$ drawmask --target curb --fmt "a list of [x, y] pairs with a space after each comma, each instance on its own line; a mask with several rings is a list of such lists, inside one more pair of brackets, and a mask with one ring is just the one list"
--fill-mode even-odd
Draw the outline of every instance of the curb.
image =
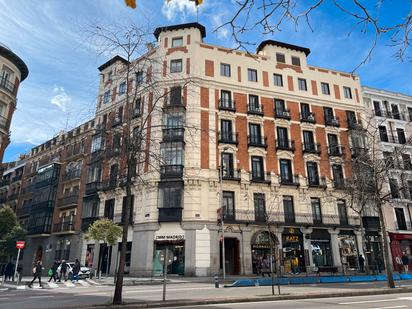
[[393, 294], [408, 293], [412, 292], [412, 288], [406, 287], [400, 287], [393, 289], [374, 289], [341, 293], [322, 293], [304, 294], [294, 295], [262, 296], [230, 298], [212, 299], [188, 300], [170, 300], [162, 302], [163, 301], [137, 302], [133, 302], [122, 305], [102, 305], [86, 306], [81, 308], [92, 309], [111, 308], [115, 309], [131, 308], [137, 309], [142, 308], [148, 308], [177, 307], [182, 307], [200, 305], [222, 304], [226, 303], [226, 304], [242, 302], [251, 302], [262, 301], [292, 300], [311, 299], [322, 298], [345, 297], [360, 296]]

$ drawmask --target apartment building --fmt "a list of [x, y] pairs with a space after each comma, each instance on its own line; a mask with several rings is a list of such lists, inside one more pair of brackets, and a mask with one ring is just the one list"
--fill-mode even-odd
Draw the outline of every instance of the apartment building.
[[[291, 259], [298, 258], [300, 271], [312, 271], [318, 266], [329, 266], [357, 268], [357, 254], [362, 253], [358, 217], [348, 209], [343, 191], [345, 180], [351, 173], [349, 163], [355, 146], [350, 131], [358, 125], [364, 111], [359, 78], [353, 74], [312, 66], [307, 61], [310, 52], [308, 48], [270, 40], [260, 43], [255, 55], [205, 43], [206, 29], [198, 22], [158, 28], [154, 32], [157, 43], [146, 55], [132, 62], [134, 72], [127, 82], [124, 73], [128, 62], [117, 55], [99, 68], [101, 77], [95, 122], [97, 128], [92, 137], [90, 159], [87, 168], [87, 180], [83, 205], [82, 221], [85, 226], [100, 217], [107, 217], [121, 223], [125, 195], [124, 182], [126, 171], [122, 142], [129, 132], [140, 132], [144, 125], [145, 160], [137, 165], [132, 192], [133, 198], [132, 224], [129, 229], [127, 264], [129, 272], [138, 275], [154, 275], [162, 273], [161, 254], [166, 247], [173, 253], [173, 261], [169, 267], [169, 273], [200, 276], [218, 273], [223, 265], [220, 224], [221, 217], [220, 198], [224, 209], [226, 270], [228, 274], [250, 274], [256, 272], [257, 259], [270, 255], [266, 222], [269, 217], [273, 234], [280, 247], [282, 271], [291, 272]], [[83, 239], [82, 259], [93, 257], [96, 266], [104, 246]], [[116, 264], [118, 249], [117, 245], [111, 248], [108, 261], [112, 273]], [[131, 109], [125, 102], [126, 82], [135, 96]]]
[[384, 211], [385, 220], [389, 234], [393, 265], [395, 270], [400, 270], [398, 261], [404, 251], [412, 258], [412, 219], [411, 215], [412, 207], [411, 201], [412, 197], [412, 164], [411, 157], [412, 153], [411, 140], [412, 128], [411, 124], [412, 118], [412, 97], [403, 94], [367, 87], [362, 87], [367, 116], [376, 131], [376, 138], [379, 151], [387, 165], [391, 167], [389, 179], [387, 179], [387, 190], [391, 197], [391, 199]]
[[81, 217], [86, 178], [86, 171], [84, 167], [89, 159], [91, 135], [95, 122], [91, 120], [67, 132], [62, 131], [58, 136], [32, 149], [25, 160], [24, 171], [19, 174], [20, 187], [16, 209], [16, 213], [19, 222], [27, 231], [27, 240], [23, 258], [23, 263], [26, 273], [30, 273], [30, 266], [37, 260], [42, 260], [44, 265], [51, 265], [55, 259], [73, 260], [81, 256], [81, 243], [82, 239], [81, 228]]
[[10, 141], [10, 134], [9, 130], [13, 114], [16, 108], [17, 100], [17, 94], [20, 83], [28, 77], [28, 70], [27, 66], [20, 57], [19, 57], [7, 47], [0, 43], [0, 162], [2, 162], [4, 152]]
[[21, 183], [25, 164], [27, 160], [27, 156], [21, 155], [17, 161], [10, 162], [2, 164], [2, 177], [0, 181], [0, 207], [7, 206], [16, 211], [17, 202], [20, 191]]

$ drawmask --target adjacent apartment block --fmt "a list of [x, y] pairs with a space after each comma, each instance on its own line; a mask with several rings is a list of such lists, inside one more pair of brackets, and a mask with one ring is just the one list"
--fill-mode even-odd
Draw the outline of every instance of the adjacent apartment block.
[[376, 139], [382, 157], [390, 168], [390, 176], [387, 180], [387, 189], [390, 194], [391, 199], [387, 206], [384, 213], [389, 234], [393, 265], [395, 270], [400, 270], [399, 260], [404, 251], [410, 257], [412, 252], [412, 219], [411, 215], [412, 209], [412, 163], [411, 159], [412, 151], [411, 145], [412, 131], [411, 120], [412, 122], [412, 97], [398, 93], [367, 87], [363, 87], [363, 98], [367, 110], [367, 114], [377, 133]]
[[13, 114], [16, 108], [17, 100], [17, 94], [20, 83], [28, 77], [28, 68], [21, 58], [19, 57], [7, 47], [1, 44], [0, 45], [0, 162], [2, 161], [5, 149], [10, 142], [9, 131]]

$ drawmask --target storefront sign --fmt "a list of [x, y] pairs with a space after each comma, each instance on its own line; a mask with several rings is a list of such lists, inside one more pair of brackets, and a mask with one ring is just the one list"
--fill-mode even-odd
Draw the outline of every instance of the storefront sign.
[[286, 241], [291, 242], [299, 242], [299, 236], [293, 235], [286, 235], [285, 238]]
[[155, 235], [155, 240], [160, 241], [169, 241], [184, 240], [185, 238], [184, 234], [163, 234], [159, 235]]
[[394, 233], [389, 233], [391, 240], [412, 240], [412, 234], [408, 234]]

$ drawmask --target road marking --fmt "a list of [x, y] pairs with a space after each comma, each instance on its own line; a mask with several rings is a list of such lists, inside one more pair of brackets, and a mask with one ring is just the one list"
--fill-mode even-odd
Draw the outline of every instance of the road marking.
[[[215, 288], [213, 287], [208, 288], [202, 287], [204, 288], [197, 287], [199, 288], [181, 288], [177, 289], [169, 288], [165, 289], [168, 291], [178, 291], [199, 290], [215, 290]], [[152, 289], [148, 290], [132, 290], [126, 291], [123, 293], [140, 293], [157, 292], [162, 291], [162, 289]]]
[[399, 301], [399, 299], [383, 299], [381, 300], [376, 300], [360, 301], [350, 302], [338, 303], [339, 305], [343, 305], [360, 304], [369, 303], [386, 302], [395, 301]]
[[56, 296], [50, 295], [47, 295], [43, 296], [30, 296], [27, 298], [53, 298]]
[[404, 305], [399, 305], [401, 306], [394, 306], [384, 307], [370, 308], [373, 309], [390, 309], [401, 308], [405, 308], [408, 306]]

